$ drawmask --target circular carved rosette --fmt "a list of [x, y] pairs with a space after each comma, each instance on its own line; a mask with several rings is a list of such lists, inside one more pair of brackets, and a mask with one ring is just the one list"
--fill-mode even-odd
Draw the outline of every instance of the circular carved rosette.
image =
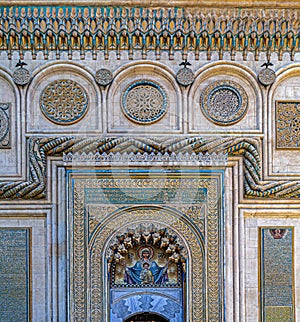
[[30, 73], [27, 69], [23, 68], [18, 68], [13, 74], [13, 79], [16, 84], [22, 86], [26, 85], [30, 80]]
[[162, 118], [165, 114], [167, 109], [168, 103], [168, 98], [166, 93], [164, 89], [158, 84], [152, 81], [144, 80], [139, 80], [141, 81], [136, 81], [127, 86], [123, 92], [121, 100], [121, 104], [123, 112], [128, 119], [134, 122], [145, 125], [150, 124], [156, 122]]
[[47, 119], [57, 124], [63, 125], [67, 125], [72, 124], [78, 121], [83, 118], [87, 111], [88, 107], [88, 96], [85, 90], [76, 82], [71, 80], [64, 79], [55, 81], [46, 86], [41, 95], [40, 100], [40, 107], [43, 113]]
[[106, 69], [99, 69], [96, 73], [95, 75], [95, 79], [98, 84], [102, 86], [106, 86], [110, 84], [111, 83], [113, 79], [113, 75], [110, 70]]
[[207, 119], [216, 124], [226, 126], [234, 124], [238, 122], [245, 116], [248, 106], [248, 99], [247, 95], [245, 91], [240, 85], [233, 81], [216, 81], [206, 87], [201, 96], [201, 100], [200, 105], [203, 113]]
[[194, 81], [195, 76], [193, 72], [190, 68], [184, 67], [179, 70], [176, 75], [177, 82], [181, 85], [186, 87], [187, 86], [191, 85]]
[[265, 86], [269, 86], [269, 85], [273, 84], [276, 78], [276, 74], [275, 73], [272, 69], [268, 68], [261, 70], [258, 75], [258, 79], [261, 84]]

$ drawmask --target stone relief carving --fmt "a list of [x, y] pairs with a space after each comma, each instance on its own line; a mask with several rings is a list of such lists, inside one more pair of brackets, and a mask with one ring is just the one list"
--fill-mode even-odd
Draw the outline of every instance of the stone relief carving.
[[0, 148], [9, 148], [10, 146], [10, 110], [11, 104], [9, 103], [0, 103]]
[[234, 124], [238, 122], [245, 116], [248, 106], [248, 98], [246, 93], [244, 89], [240, 85], [233, 81], [216, 81], [207, 86], [203, 92], [201, 96], [201, 100], [200, 105], [203, 113], [207, 119], [216, 124], [225, 126]]
[[102, 86], [106, 86], [110, 84], [111, 83], [113, 79], [113, 75], [111, 71], [107, 69], [99, 69], [95, 74], [95, 79], [98, 84]]
[[64, 79], [60, 79], [62, 80], [57, 80], [47, 85], [44, 89], [41, 94], [40, 101], [40, 107], [43, 113], [48, 120], [57, 124], [63, 125], [67, 125], [72, 124], [78, 121], [83, 118], [86, 113], [88, 109], [88, 101], [89, 103], [88, 95], [83, 87], [76, 82], [72, 80]]
[[[169, 59], [173, 59], [175, 51], [180, 52], [185, 56], [187, 52], [193, 52], [197, 61], [201, 52], [206, 52], [207, 58], [211, 60], [211, 53], [215, 51], [219, 53], [219, 59], [223, 58], [224, 52], [230, 52], [232, 60], [237, 52], [241, 52], [246, 60], [248, 52], [253, 52], [257, 60], [260, 52], [265, 52], [269, 58], [272, 53], [277, 54], [280, 61], [285, 52], [289, 53], [293, 61], [295, 53], [300, 51], [297, 45], [298, 33], [297, 24], [291, 23], [296, 20], [293, 10], [276, 9], [258, 10], [244, 8], [223, 10], [216, 8], [212, 14], [211, 9], [200, 8], [135, 8], [123, 7], [119, 8], [101, 7], [85, 7], [78, 9], [70, 7], [22, 7], [22, 23], [19, 23], [20, 13], [18, 7], [0, 7], [0, 51], [6, 51], [10, 60], [14, 51], [18, 51], [22, 60], [26, 51], [30, 51], [35, 59], [38, 52], [42, 52], [46, 60], [50, 51], [55, 52], [58, 59], [62, 52], [67, 52], [71, 60], [74, 51], [80, 51], [83, 59], [86, 51], [92, 51], [92, 59], [96, 60], [98, 52], [104, 52], [104, 59], [109, 59], [109, 51], [114, 51], [119, 58], [123, 50], [128, 51], [129, 59], [133, 59], [133, 51], [141, 51], [144, 60], [150, 51], [154, 52], [159, 60], [162, 51], [169, 51]], [[83, 18], [86, 23], [81, 23]]]
[[159, 120], [163, 117], [167, 110], [168, 104], [168, 97], [165, 90], [157, 83], [152, 81], [146, 80], [140, 80], [132, 83], [127, 86], [123, 92], [121, 100], [121, 104], [123, 112], [128, 119], [134, 122], [141, 124], [150, 124], [155, 122]]
[[188, 86], [192, 84], [194, 82], [195, 76], [192, 70], [189, 68], [185, 66], [186, 67], [182, 68], [177, 72], [176, 77], [178, 83], [183, 86]]
[[21, 198], [28, 199], [33, 198], [37, 199], [46, 197], [46, 165], [48, 156], [62, 157], [64, 153], [82, 151], [83, 147], [85, 152], [114, 153], [129, 153], [146, 152], [151, 154], [179, 152], [184, 153], [189, 152], [200, 153], [218, 153], [223, 152], [227, 153], [229, 158], [232, 156], [239, 156], [243, 158], [244, 176], [244, 196], [250, 198], [285, 198], [298, 199], [300, 192], [300, 181], [266, 181], [262, 180], [262, 176], [260, 150], [260, 139], [252, 138], [240, 138], [232, 137], [210, 138], [195, 137], [185, 138], [133, 138], [129, 137], [109, 138], [88, 138], [62, 137], [54, 138], [50, 137], [48, 138], [30, 138], [28, 141], [28, 158], [29, 164], [28, 181], [4, 181], [0, 182], [0, 199], [14, 199]]
[[280, 149], [300, 149], [300, 101], [276, 101], [275, 105], [276, 109], [276, 118], [275, 122], [276, 130], [276, 147]]
[[16, 65], [16, 67], [20, 67], [13, 73], [13, 79], [16, 84], [22, 86], [26, 85], [30, 80], [30, 72], [26, 69], [23, 67], [27, 65], [28, 64], [20, 60], [19, 58], [19, 62]]
[[264, 68], [266, 69], [261, 70], [258, 75], [258, 79], [261, 84], [265, 86], [269, 86], [269, 85], [273, 84], [276, 78], [276, 74], [275, 73], [272, 69], [268, 68]]

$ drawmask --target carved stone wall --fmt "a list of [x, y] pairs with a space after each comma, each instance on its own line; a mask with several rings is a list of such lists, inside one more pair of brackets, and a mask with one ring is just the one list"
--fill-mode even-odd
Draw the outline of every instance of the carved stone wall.
[[[27, 284], [30, 291], [15, 301], [13, 297], [7, 298], [8, 303], [20, 303], [22, 319], [36, 321], [72, 321], [121, 319], [128, 316], [128, 306], [163, 311], [172, 322], [185, 314], [193, 321], [255, 321], [278, 315], [297, 322], [300, 312], [300, 281], [299, 277], [300, 223], [299, 199], [300, 191], [298, 110], [300, 70], [299, 35], [299, 4], [294, 1], [238, 2], [207, 1], [162, 2], [130, 1], [101, 1], [96, 5], [89, 0], [57, 2], [52, 6], [44, 1], [15, 1], [1, 0], [0, 8], [0, 228], [9, 231], [27, 231], [30, 237], [24, 247], [24, 237], [19, 234], [15, 244], [27, 249], [30, 255], [25, 266], [21, 256], [14, 262], [21, 270], [26, 266], [30, 274], [19, 283], [22, 292]], [[118, 290], [109, 294], [108, 272], [109, 266], [105, 253], [118, 233], [140, 221], [145, 223], [154, 222], [179, 236], [187, 251], [185, 292], [171, 291], [159, 307], [155, 286], [148, 294], [124, 299]], [[271, 243], [263, 244], [262, 231], [287, 229], [294, 236], [280, 248]], [[275, 248], [284, 265], [279, 265], [273, 282], [269, 275], [272, 265], [270, 255]], [[281, 310], [274, 298], [281, 299], [278, 285], [285, 285], [290, 301], [285, 302], [287, 308]], [[104, 178], [109, 173], [115, 177], [113, 186], [103, 187]], [[214, 173], [223, 173], [218, 178], [218, 195], [210, 183], [214, 180]], [[17, 255], [17, 247], [0, 258], [2, 262]], [[1, 299], [8, 287], [2, 274]], [[198, 194], [191, 193], [190, 187], [198, 184]], [[261, 77], [267, 73], [272, 76], [272, 82]], [[184, 301], [187, 311], [177, 307]], [[152, 181], [155, 192], [147, 190]], [[208, 190], [214, 197], [206, 200]], [[164, 184], [158, 186], [157, 175]], [[167, 302], [171, 310], [166, 313]]]

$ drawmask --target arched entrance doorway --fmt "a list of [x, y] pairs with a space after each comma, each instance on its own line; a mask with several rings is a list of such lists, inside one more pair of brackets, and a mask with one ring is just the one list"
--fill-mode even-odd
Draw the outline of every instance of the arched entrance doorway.
[[137, 314], [133, 316], [132, 316], [124, 321], [125, 322], [138, 322], [136, 321], [143, 322], [168, 322], [170, 321], [161, 316], [157, 314], [149, 313], [139, 313], [141, 314]]

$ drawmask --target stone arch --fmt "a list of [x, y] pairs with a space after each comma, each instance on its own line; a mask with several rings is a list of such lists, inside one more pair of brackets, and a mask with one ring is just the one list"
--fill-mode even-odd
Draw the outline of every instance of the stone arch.
[[[101, 91], [97, 85], [92, 74], [82, 66], [74, 63], [66, 62], [56, 62], [47, 65], [35, 71], [32, 78], [31, 83], [26, 92], [26, 102], [31, 102], [26, 107], [26, 113], [28, 116], [27, 124], [29, 133], [35, 133], [38, 128], [43, 128], [48, 133], [64, 132], [68, 133], [71, 131], [87, 133], [87, 131], [83, 129], [88, 125], [89, 131], [102, 131], [102, 95]], [[46, 86], [53, 82], [58, 81], [64, 79], [76, 82], [85, 91], [88, 98], [88, 107], [84, 117], [70, 124], [56, 124], [47, 119], [43, 114], [40, 108], [40, 95]]]
[[[107, 92], [106, 99], [108, 126], [109, 132], [118, 132], [123, 131], [139, 133], [147, 131], [147, 132], [152, 133], [158, 130], [163, 133], [167, 133], [171, 130], [176, 133], [180, 133], [182, 128], [182, 113], [181, 90], [176, 81], [173, 72], [164, 65], [147, 61], [140, 62], [142, 63], [129, 64], [116, 71], [113, 83], [109, 87]], [[133, 85], [138, 81], [143, 82], [152, 83], [163, 92], [167, 99], [167, 106], [166, 111], [162, 117], [152, 122], [146, 123], [136, 122], [133, 120], [128, 119], [122, 109], [122, 105], [121, 101], [125, 91], [128, 86]]]
[[[255, 73], [248, 68], [239, 64], [235, 63], [214, 62], [203, 66], [195, 73], [195, 80], [188, 92], [188, 115], [191, 131], [202, 132], [208, 133], [209, 132], [215, 133], [215, 131], [222, 133], [228, 131], [239, 131], [241, 127], [245, 128], [248, 132], [260, 130], [260, 120], [262, 117], [262, 96], [261, 89], [258, 84]], [[200, 107], [201, 96], [209, 84], [216, 82], [233, 82], [239, 86], [244, 90], [248, 100], [248, 108], [244, 115], [238, 121], [228, 125], [225, 123], [215, 124], [206, 118]]]
[[292, 172], [293, 176], [298, 170], [298, 165], [296, 161], [299, 154], [299, 134], [300, 128], [299, 124], [300, 116], [298, 112], [298, 102], [300, 102], [299, 86], [300, 76], [300, 63], [296, 63], [291, 66], [287, 66], [276, 71], [276, 79], [272, 86], [269, 87], [267, 109], [266, 113], [270, 116], [264, 120], [267, 130], [265, 135], [268, 146], [268, 155], [270, 167], [270, 173], [285, 173], [285, 176]]
[[[152, 206], [150, 207], [133, 207], [126, 209], [122, 209], [110, 214], [105, 222], [101, 222], [95, 230], [89, 244], [90, 248], [90, 279], [89, 284], [91, 304], [91, 311], [89, 314], [93, 320], [97, 317], [99, 321], [109, 321], [108, 316], [102, 316], [109, 304], [105, 299], [104, 293], [108, 291], [108, 281], [102, 281], [102, 276], [106, 276], [108, 272], [108, 268], [106, 263], [107, 259], [105, 255], [111, 241], [116, 235], [120, 228], [124, 228], [138, 222], [147, 223], [154, 222], [171, 229], [177, 233], [184, 242], [187, 249], [187, 259], [186, 272], [187, 276], [186, 280], [188, 284], [186, 295], [187, 300], [190, 304], [186, 313], [186, 320], [189, 317], [195, 321], [205, 316], [205, 295], [203, 291], [205, 287], [204, 242], [199, 232], [182, 214], [173, 209], [167, 209]], [[174, 318], [176, 318], [176, 301], [169, 299], [174, 305]], [[126, 307], [126, 303], [117, 301], [118, 305]], [[128, 315], [135, 313], [133, 312], [124, 312]], [[132, 298], [133, 301], [138, 301], [139, 299]], [[167, 297], [160, 294], [162, 299]], [[174, 322], [178, 320], [170, 320]]]

